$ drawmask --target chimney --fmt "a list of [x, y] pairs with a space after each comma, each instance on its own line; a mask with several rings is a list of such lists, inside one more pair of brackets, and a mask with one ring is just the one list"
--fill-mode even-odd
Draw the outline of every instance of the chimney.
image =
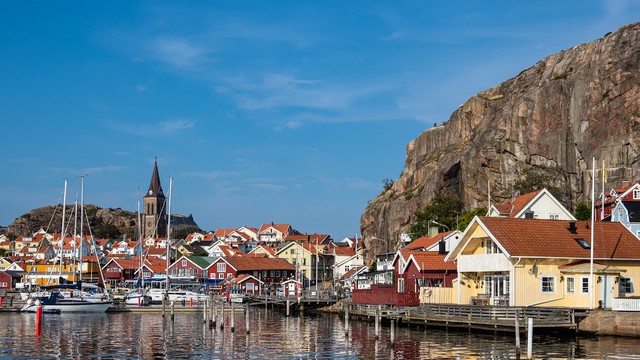
[[440, 240], [438, 246], [438, 253], [442, 255], [446, 254], [446, 244], [444, 240]]
[[576, 234], [577, 234], [577, 230], [576, 223], [575, 221], [569, 221], [569, 227], [568, 229], [571, 233]]

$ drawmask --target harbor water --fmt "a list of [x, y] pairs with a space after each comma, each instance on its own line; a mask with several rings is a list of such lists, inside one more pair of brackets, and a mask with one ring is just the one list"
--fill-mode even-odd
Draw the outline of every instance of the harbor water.
[[[459, 331], [447, 331], [443, 329], [415, 327], [395, 327], [393, 334], [388, 324], [383, 325], [377, 341], [373, 324], [351, 318], [349, 335], [345, 337], [344, 318], [338, 315], [326, 314], [287, 317], [277, 310], [254, 307], [250, 310], [250, 327], [247, 335], [244, 313], [234, 312], [234, 332], [231, 328], [231, 312], [225, 313], [224, 323], [218, 320], [214, 329], [203, 322], [202, 312], [176, 312], [173, 322], [168, 314], [164, 319], [160, 313], [44, 314], [41, 333], [38, 337], [35, 332], [35, 315], [24, 313], [0, 313], [0, 359], [262, 359], [515, 359], [515, 341], [513, 335]], [[534, 338], [533, 358], [569, 358], [612, 359], [633, 358], [640, 359], [640, 340], [633, 338], [609, 337], [582, 337], [537, 334]], [[526, 336], [522, 335], [522, 349], [526, 359]]]

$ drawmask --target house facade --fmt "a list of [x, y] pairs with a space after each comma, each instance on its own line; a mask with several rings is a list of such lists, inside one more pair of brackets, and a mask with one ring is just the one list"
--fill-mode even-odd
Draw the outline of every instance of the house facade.
[[494, 204], [489, 208], [487, 216], [493, 217], [526, 218], [560, 220], [575, 220], [573, 214], [568, 210], [546, 189], [542, 189], [515, 197], [505, 201], [501, 204]]
[[593, 230], [594, 238], [592, 249], [590, 222], [486, 217], [476, 217], [467, 228], [460, 243], [447, 257], [446, 261], [455, 261], [457, 265], [457, 278], [453, 285], [457, 288], [457, 304], [481, 304], [523, 306], [560, 306], [584, 308], [610, 307], [613, 298], [637, 295], [634, 284], [640, 277], [640, 241], [620, 223], [596, 222]]

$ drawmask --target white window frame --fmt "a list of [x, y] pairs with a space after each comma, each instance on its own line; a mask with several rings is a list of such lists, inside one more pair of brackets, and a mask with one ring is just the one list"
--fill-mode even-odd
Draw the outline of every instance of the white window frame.
[[217, 272], [226, 272], [226, 263], [222, 262], [219, 262], [217, 265]]
[[186, 267], [187, 265], [187, 261], [183, 259], [181, 265], [181, 266]]
[[[591, 285], [591, 281], [589, 277], [586, 276], [582, 276], [580, 279], [580, 294], [589, 294], [590, 292]], [[585, 289], [585, 279], [586, 281], [586, 292]]]
[[[620, 276], [618, 280], [618, 291], [620, 296], [622, 296], [635, 293], [634, 292], [634, 288], [633, 277], [631, 276]], [[623, 289], [623, 281], [626, 281], [624, 280], [628, 280], [629, 292], [625, 289]]]
[[[555, 294], [556, 292], [556, 276], [552, 275], [542, 275], [540, 279], [541, 288], [541, 293], [544, 294]], [[545, 290], [545, 280], [547, 280], [547, 286], [550, 287], [550, 290]]]
[[[575, 277], [573, 276], [568, 276], [565, 278], [566, 288], [566, 293], [569, 294], [575, 294]], [[571, 286], [571, 290], [569, 286], [571, 282], [572, 288]]]
[[549, 217], [549, 219], [554, 220], [559, 220], [559, 214], [550, 214]]
[[223, 273], [219, 273], [218, 276], [219, 279], [224, 279], [224, 275], [226, 274]]
[[633, 192], [633, 199], [640, 199], [640, 189], [634, 189]]

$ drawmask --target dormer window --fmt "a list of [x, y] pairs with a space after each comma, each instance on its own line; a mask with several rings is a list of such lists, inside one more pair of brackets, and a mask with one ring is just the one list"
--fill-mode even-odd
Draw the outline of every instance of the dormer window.
[[633, 199], [640, 199], [640, 189], [634, 189], [633, 192]]
[[589, 243], [585, 239], [581, 238], [576, 238], [575, 241], [584, 249], [590, 249], [591, 247]]

